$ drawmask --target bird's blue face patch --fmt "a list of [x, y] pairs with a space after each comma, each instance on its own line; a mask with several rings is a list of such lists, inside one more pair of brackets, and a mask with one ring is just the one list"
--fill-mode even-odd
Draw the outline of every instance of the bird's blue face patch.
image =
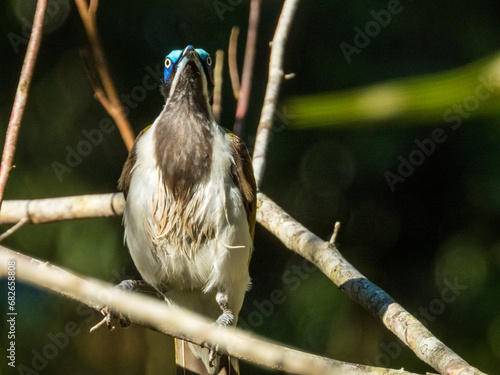
[[[166, 82], [171, 73], [173, 68], [181, 58], [183, 54], [184, 50], [174, 50], [167, 55], [165, 59], [164, 78], [164, 82]], [[198, 48], [195, 50], [204, 64], [207, 66], [211, 75], [211, 69], [212, 61], [210, 56], [205, 50]], [[189, 45], [186, 49], [193, 48]]]
[[195, 50], [198, 54], [202, 60], [202, 61], [207, 62], [207, 58], [208, 60], [210, 57], [208, 53], [205, 50], [201, 49], [197, 48], [199, 49], [195, 49]]
[[165, 59], [164, 78], [164, 82], [166, 82], [168, 77], [170, 74], [174, 65], [177, 63], [183, 51], [181, 50], [174, 50], [167, 55]]

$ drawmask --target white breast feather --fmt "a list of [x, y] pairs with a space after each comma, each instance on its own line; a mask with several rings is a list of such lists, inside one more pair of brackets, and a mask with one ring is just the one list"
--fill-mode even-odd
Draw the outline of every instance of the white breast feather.
[[237, 316], [243, 302], [244, 295], [250, 283], [248, 264], [252, 246], [247, 219], [240, 192], [229, 174], [232, 161], [231, 140], [230, 136], [215, 124], [214, 129], [212, 165], [210, 177], [198, 184], [194, 192], [193, 205], [190, 214], [198, 222], [216, 228], [215, 237], [200, 246], [196, 256], [190, 257], [184, 252], [172, 245], [172, 233], [164, 234], [164, 228], [157, 224], [172, 205], [172, 198], [165, 193], [155, 161], [153, 136], [155, 124], [139, 139], [137, 146], [137, 159], [134, 167], [125, 209], [124, 220], [126, 241], [135, 264], [145, 281], [161, 290], [170, 289], [165, 295], [169, 302], [177, 303], [194, 310], [200, 309], [193, 304], [202, 304], [199, 298], [185, 298], [189, 294], [206, 294], [214, 302], [215, 312], [220, 311], [212, 295], [218, 290], [225, 290], [228, 294], [234, 315]]

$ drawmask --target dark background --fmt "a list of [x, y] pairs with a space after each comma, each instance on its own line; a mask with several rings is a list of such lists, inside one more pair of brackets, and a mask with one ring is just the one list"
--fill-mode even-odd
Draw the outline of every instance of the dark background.
[[[426, 324], [433, 333], [472, 365], [492, 374], [500, 365], [500, 179], [499, 118], [470, 116], [456, 132], [441, 119], [418, 126], [399, 121], [371, 126], [341, 126], [302, 130], [294, 126], [292, 114], [276, 119], [262, 190], [299, 221], [325, 240], [331, 235], [335, 221], [343, 222], [338, 239], [341, 252], [352, 264]], [[388, 1], [304, 1], [300, 3], [287, 46], [284, 71], [296, 73], [296, 78], [283, 84], [279, 101], [307, 94], [339, 91], [397, 78], [439, 72], [458, 67], [496, 53], [500, 44], [500, 3], [492, 0], [469, 2], [435, 2], [401, 1], [402, 11], [348, 63], [339, 47], [343, 41], [352, 45], [356, 27], [363, 27], [372, 19], [371, 10], [387, 9]], [[6, 199], [24, 199], [113, 192], [127, 153], [117, 129], [107, 134], [65, 173], [56, 175], [53, 162], [67, 164], [66, 159], [82, 142], [108, 115], [94, 98], [79, 52], [88, 43], [74, 2], [52, 0], [18, 143], [14, 169], [7, 185]], [[432, 371], [373, 317], [344, 295], [319, 271], [289, 251], [263, 228], [257, 225], [254, 256], [250, 266], [253, 283], [239, 319], [245, 328], [285, 344], [335, 359], [419, 372]], [[215, 56], [216, 49], [226, 49], [232, 25], [240, 25], [239, 61], [242, 66], [248, 14], [248, 1], [130, 1], [101, 0], [98, 12], [98, 29], [119, 94], [132, 96], [129, 117], [136, 133], [156, 119], [163, 102], [157, 88], [140, 91], [143, 81], [171, 50], [194, 44]], [[17, 370], [2, 366], [0, 373], [17, 373], [22, 365], [46, 374], [168, 374], [173, 356], [170, 339], [139, 327], [87, 333], [100, 318], [92, 310], [46, 291], [18, 284]], [[25, 226], [3, 243], [7, 246], [87, 276], [114, 283], [138, 275], [122, 241], [121, 217]], [[26, 47], [21, 38], [27, 37], [36, 1], [11, 0], [0, 3], [0, 116], [2, 144]], [[276, 1], [263, 1], [252, 94], [243, 140], [252, 149], [267, 80], [269, 49], [282, 4]], [[414, 141], [428, 139], [435, 128], [443, 128], [449, 137], [392, 192], [383, 174], [389, 171], [396, 173], [401, 157], [406, 159], [417, 147]], [[232, 128], [235, 107], [225, 63], [222, 125]], [[242, 363], [242, 374], [261, 373], [268, 371]], [[215, 9], [222, 3], [229, 8], [221, 16]], [[274, 289], [282, 292], [282, 298], [271, 300]], [[5, 306], [6, 292], [3, 281], [1, 306]], [[285, 106], [279, 110], [286, 115], [294, 110]], [[54, 339], [60, 346], [54, 354], [51, 350]], [[6, 334], [1, 336], [2, 349], [7, 343]]]

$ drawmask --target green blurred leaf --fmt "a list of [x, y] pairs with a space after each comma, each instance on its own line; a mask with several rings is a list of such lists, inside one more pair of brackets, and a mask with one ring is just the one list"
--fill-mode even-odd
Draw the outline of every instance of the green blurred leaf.
[[481, 115], [498, 116], [498, 106], [500, 78], [500, 55], [496, 55], [450, 71], [417, 77], [405, 78], [341, 92], [325, 93], [292, 98], [286, 102], [286, 108], [292, 120], [289, 126], [297, 128], [307, 128], [355, 124], [366, 126], [380, 124], [389, 121], [405, 121], [414, 124], [443, 121], [454, 123], [453, 115], [470, 118]]

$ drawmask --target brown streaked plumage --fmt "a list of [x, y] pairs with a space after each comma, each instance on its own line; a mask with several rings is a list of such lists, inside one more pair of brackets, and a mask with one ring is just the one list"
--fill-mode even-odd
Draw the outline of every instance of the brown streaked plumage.
[[136, 146], [138, 141], [145, 131], [147, 131], [150, 127], [150, 125], [140, 132], [136, 138], [132, 148], [129, 153], [125, 163], [118, 181], [118, 189], [124, 193], [124, 197], [127, 198], [130, 182], [132, 175], [132, 170], [135, 164], [137, 157], [137, 153]]
[[[180, 95], [172, 95], [166, 105], [167, 107], [160, 118], [155, 129], [155, 154], [158, 166], [161, 170], [163, 181], [176, 200], [181, 201], [187, 200], [194, 185], [205, 175], [209, 172], [212, 160], [213, 135], [211, 129], [211, 120], [208, 114], [207, 102], [203, 95], [202, 87], [196, 87], [187, 92]], [[187, 69], [195, 69], [188, 65]], [[189, 110], [186, 110], [185, 106], [189, 106]]]
[[231, 133], [232, 140], [231, 146], [233, 151], [234, 159], [231, 169], [231, 173], [233, 180], [238, 187], [243, 199], [243, 203], [246, 211], [252, 239], [254, 238], [254, 234], [256, 218], [256, 184], [252, 166], [252, 162], [248, 151], [246, 147], [239, 137]]

